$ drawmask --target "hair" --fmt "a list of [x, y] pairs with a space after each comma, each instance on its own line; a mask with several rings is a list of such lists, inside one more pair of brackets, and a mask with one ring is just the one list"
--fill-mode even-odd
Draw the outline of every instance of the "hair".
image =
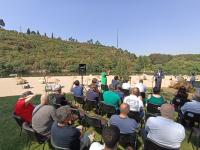
[[131, 89], [131, 93], [137, 96], [139, 96], [140, 92], [139, 88], [135, 87]]
[[77, 80], [73, 83], [77, 86], [81, 85], [80, 84], [79, 80]]
[[184, 98], [182, 99], [187, 99], [188, 98], [188, 94], [185, 87], [183, 86], [181, 86], [178, 90], [176, 96], [177, 97]]
[[109, 90], [114, 90], [115, 89], [111, 83], [109, 86]]
[[23, 94], [19, 97], [24, 98], [28, 96], [34, 94], [30, 91], [27, 91], [23, 93], [21, 93]]
[[153, 90], [153, 94], [160, 94], [160, 89], [156, 87], [154, 87]]
[[118, 76], [116, 76], [115, 75], [114, 80], [118, 80]]
[[57, 109], [56, 110], [56, 115], [58, 123], [62, 123], [71, 115], [71, 111], [70, 108], [68, 108], [63, 106]]
[[98, 80], [95, 78], [93, 78], [92, 81], [92, 83], [97, 83]]
[[102, 132], [102, 136], [105, 143], [105, 145], [106, 147], [111, 149], [115, 148], [115, 147], [117, 144], [119, 140], [120, 136], [120, 131], [118, 127], [113, 125], [112, 125], [108, 127], [105, 127]]
[[139, 83], [143, 83], [143, 80], [141, 79], [140, 78]]

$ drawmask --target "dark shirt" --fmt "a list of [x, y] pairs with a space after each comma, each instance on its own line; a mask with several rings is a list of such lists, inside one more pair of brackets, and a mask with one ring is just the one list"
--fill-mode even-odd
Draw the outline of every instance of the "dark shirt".
[[71, 92], [73, 92], [73, 95], [78, 97], [82, 97], [83, 95], [83, 87], [81, 86], [75, 86], [72, 90]]
[[57, 123], [58, 122], [54, 122], [51, 129], [51, 135], [54, 142], [56, 146], [62, 147], [65, 148], [70, 148], [72, 150], [79, 150], [80, 148], [80, 131], [74, 127], [70, 126], [67, 126], [67, 125], [63, 127], [58, 126]]
[[63, 106], [67, 105], [67, 101], [64, 95], [60, 94], [56, 94], [55, 97], [56, 100], [56, 104], [61, 104]]
[[119, 80], [117, 80], [113, 79], [112, 81], [112, 85], [116, 90], [116, 86], [119, 84]]
[[173, 103], [175, 108], [182, 107], [186, 102], [190, 102], [190, 100], [183, 98], [175, 96], [172, 101], [172, 105]]
[[124, 97], [124, 93], [121, 91], [116, 90], [115, 93], [117, 93], [120, 97], [122, 101]]
[[98, 101], [99, 97], [99, 93], [96, 92], [90, 89], [87, 93], [86, 99], [87, 98], [89, 100], [94, 100]]

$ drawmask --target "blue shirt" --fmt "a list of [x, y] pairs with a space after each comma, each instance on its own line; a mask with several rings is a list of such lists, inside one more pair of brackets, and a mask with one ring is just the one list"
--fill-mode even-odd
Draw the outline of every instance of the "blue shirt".
[[90, 89], [87, 93], [86, 99], [87, 98], [89, 100], [94, 100], [98, 101], [99, 95], [99, 94], [94, 91]]
[[73, 95], [78, 97], [82, 97], [83, 95], [83, 87], [81, 86], [75, 86], [72, 90], [71, 92], [73, 92]]
[[136, 129], [138, 126], [138, 124], [135, 120], [128, 117], [126, 118], [122, 118], [118, 115], [112, 115], [112, 117], [111, 117], [109, 122], [111, 125], [115, 125], [116, 126], [120, 129], [120, 133], [126, 134], [130, 133], [134, 133]]

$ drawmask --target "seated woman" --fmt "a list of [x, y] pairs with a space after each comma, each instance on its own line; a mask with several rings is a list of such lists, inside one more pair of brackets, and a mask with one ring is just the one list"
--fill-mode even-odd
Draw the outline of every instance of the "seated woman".
[[146, 103], [150, 103], [156, 105], [161, 105], [165, 103], [165, 101], [163, 97], [163, 96], [160, 95], [160, 89], [156, 87], [154, 87], [153, 90], [153, 94], [149, 96], [149, 97], [146, 101]]
[[181, 86], [178, 90], [172, 101], [172, 104], [174, 104], [175, 110], [176, 110], [181, 107], [187, 102], [190, 102], [190, 100], [188, 100], [188, 94], [185, 87], [183, 86]]
[[86, 95], [86, 99], [90, 100], [94, 100], [98, 102], [99, 100], [100, 93], [96, 84], [93, 83], [90, 85], [90, 89], [88, 91]]
[[79, 97], [83, 97], [83, 86], [79, 84], [81, 83], [77, 80], [73, 83], [73, 84], [70, 91], [72, 92], [74, 96]]

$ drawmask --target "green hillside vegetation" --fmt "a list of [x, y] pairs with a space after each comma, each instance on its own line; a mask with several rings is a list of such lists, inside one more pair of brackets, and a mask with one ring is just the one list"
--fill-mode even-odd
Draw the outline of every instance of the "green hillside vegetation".
[[14, 31], [8, 31], [0, 28], [0, 76], [2, 77], [7, 76], [12, 73], [17, 73], [17, 74], [26, 76], [29, 75], [43, 75], [45, 71], [49, 74], [62, 75], [69, 75], [77, 73], [78, 64], [83, 63], [87, 64], [87, 68], [88, 74], [98, 74], [104, 69], [110, 69], [112, 74], [117, 74], [123, 76], [127, 76], [134, 73], [152, 73], [160, 67], [162, 67], [167, 74], [191, 74], [191, 72], [200, 73], [200, 54], [196, 55], [178, 55], [174, 56], [172, 55], [152, 54], [148, 56], [142, 56], [136, 57], [135, 53], [131, 53], [126, 50], [118, 49], [114, 47], [103, 46], [99, 41], [93, 42], [93, 40], [91, 39], [84, 43], [80, 43], [75, 39], [71, 37], [67, 40], [61, 40], [61, 38], [54, 38], [53, 32], [50, 38], [45, 35], [41, 36], [38, 30], [37, 32], [28, 30], [27, 34], [21, 33]]

